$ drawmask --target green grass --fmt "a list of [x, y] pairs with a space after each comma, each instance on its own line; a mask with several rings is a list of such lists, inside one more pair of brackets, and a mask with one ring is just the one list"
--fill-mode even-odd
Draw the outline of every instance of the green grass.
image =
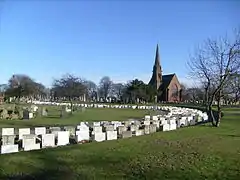
[[145, 114], [149, 114], [149, 112], [151, 113], [153, 112], [146, 110], [128, 109], [124, 109], [94, 108], [86, 108], [85, 112], [78, 111], [72, 115], [62, 118], [60, 118], [60, 112], [58, 107], [50, 106], [48, 106], [49, 112], [49, 117], [38, 117], [34, 119], [26, 120], [0, 120], [0, 127], [26, 127], [47, 126], [55, 126], [72, 125], [76, 125], [80, 123], [78, 122], [85, 121], [111, 121], [115, 120], [118, 121], [122, 120], [126, 120], [130, 118], [143, 118]]
[[239, 109], [230, 110], [226, 108], [225, 115], [219, 128], [215, 128], [208, 125], [189, 127], [170, 132], [160, 132], [139, 137], [135, 137], [128, 139], [122, 139], [115, 141], [107, 141], [100, 143], [93, 143], [81, 145], [73, 145], [65, 147], [28, 152], [22, 152], [14, 154], [0, 155], [0, 179], [55, 179], [59, 180], [90, 179], [157, 179], [181, 179], [185, 180], [206, 179], [239, 179], [240, 175], [240, 115], [231, 111], [238, 112]]

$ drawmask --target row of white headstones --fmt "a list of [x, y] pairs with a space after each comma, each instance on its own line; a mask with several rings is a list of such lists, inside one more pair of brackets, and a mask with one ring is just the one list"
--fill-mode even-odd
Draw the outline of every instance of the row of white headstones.
[[[167, 131], [174, 130], [178, 128], [177, 122], [182, 126], [188, 126], [190, 121], [197, 117], [197, 121], [207, 121], [207, 114], [195, 109], [184, 108], [174, 107], [166, 107], [168, 106], [160, 107], [159, 105], [158, 109], [167, 110], [170, 112], [163, 117], [161, 115], [153, 116], [146, 115], [142, 122], [137, 120], [132, 120], [121, 122], [117, 121], [107, 122], [94, 122], [91, 124], [87, 122], [81, 122], [73, 131], [65, 129], [63, 132], [59, 127], [50, 128], [50, 133], [47, 133], [46, 127], [35, 127], [34, 134], [31, 134], [30, 128], [22, 128], [18, 129], [18, 137], [14, 128], [2, 128], [2, 137], [1, 154], [12, 153], [18, 152], [22, 149], [25, 151], [35, 150], [43, 148], [51, 147], [62, 146], [70, 144], [69, 139], [71, 135], [75, 136], [76, 141], [79, 142], [87, 141], [91, 140], [95, 141], [100, 142], [107, 140], [115, 140], [119, 138], [128, 138], [134, 136], [132, 135], [139, 136], [152, 133], [159, 131]], [[180, 119], [176, 120], [176, 115], [180, 115], [179, 114], [183, 115]], [[15, 144], [16, 136], [18, 141], [23, 143]]]

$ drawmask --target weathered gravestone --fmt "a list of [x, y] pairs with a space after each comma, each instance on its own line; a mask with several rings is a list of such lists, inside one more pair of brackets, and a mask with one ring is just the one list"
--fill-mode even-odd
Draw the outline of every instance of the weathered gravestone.
[[135, 131], [135, 135], [138, 136], [144, 135], [144, 130], [142, 129], [137, 130]]
[[84, 141], [88, 141], [90, 138], [89, 130], [84, 130], [86, 131], [82, 130], [79, 130], [81, 131], [76, 131], [77, 141], [78, 142]]
[[132, 137], [132, 132], [130, 131], [123, 131], [121, 135], [121, 138], [128, 138]]
[[144, 125], [144, 133], [146, 134], [150, 134], [150, 125]]
[[23, 111], [23, 119], [26, 120], [30, 119], [29, 113], [30, 114], [29, 110], [25, 109]]

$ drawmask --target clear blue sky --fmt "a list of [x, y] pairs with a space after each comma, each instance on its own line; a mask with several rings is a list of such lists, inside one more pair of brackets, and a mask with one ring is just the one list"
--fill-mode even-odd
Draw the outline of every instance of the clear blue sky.
[[57, 78], [63, 74], [70, 73], [98, 82], [102, 76], [107, 75], [111, 77], [114, 81], [126, 81], [134, 78], [138, 78], [147, 82], [150, 78], [154, 61], [156, 44], [159, 43], [162, 68], [164, 73], [176, 73], [181, 81], [186, 82], [187, 69], [185, 64], [188, 59], [190, 51], [199, 43], [209, 37], [214, 37], [225, 33], [233, 28], [238, 26], [240, 22], [240, 0], [235, 0], [183, 1], [151, 0], [147, 1], [127, 0], [118, 1], [112, 0], [101, 1], [93, 0], [45, 0], [41, 1], [33, 0], [0, 0], [0, 83], [6, 83], [12, 74], [16, 73], [27, 74], [37, 81], [49, 86], [55, 76]]

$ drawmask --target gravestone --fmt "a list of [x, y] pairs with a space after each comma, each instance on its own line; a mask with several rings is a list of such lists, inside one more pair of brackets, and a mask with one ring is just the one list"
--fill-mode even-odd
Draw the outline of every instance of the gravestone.
[[121, 135], [121, 138], [128, 138], [132, 137], [132, 132], [130, 131], [123, 131]]
[[35, 133], [34, 131], [35, 135], [42, 135], [46, 134], [46, 127], [35, 127]]
[[15, 153], [18, 152], [18, 145], [2, 145], [1, 148], [1, 154]]
[[20, 128], [19, 131], [19, 139], [22, 139], [22, 136], [25, 135], [29, 135], [30, 133], [30, 128]]
[[98, 133], [102, 133], [103, 132], [102, 129], [103, 131], [102, 126], [95, 126], [94, 125], [92, 134]]
[[123, 131], [127, 131], [127, 127], [125, 126], [118, 126], [117, 129], [118, 134], [121, 135]]
[[37, 144], [36, 143], [36, 135], [30, 134], [28, 135], [22, 135], [22, 146], [24, 149], [24, 151], [26, 146], [26, 149], [31, 149], [31, 145]]
[[48, 111], [44, 106], [42, 109], [41, 115], [44, 116], [48, 116]]
[[107, 140], [106, 139], [106, 133], [102, 132], [95, 132], [94, 135], [94, 137], [93, 137], [95, 141], [100, 142]]
[[59, 146], [63, 146], [69, 144], [69, 139], [70, 135], [69, 131], [60, 131], [59, 133], [58, 131], [58, 136], [57, 145]]
[[144, 125], [144, 133], [146, 134], [150, 134], [150, 127], [149, 129], [150, 125]]
[[50, 147], [54, 147], [55, 145], [55, 135], [53, 134], [42, 134], [42, 146], [43, 148]]
[[14, 128], [2, 128], [2, 136], [5, 135], [14, 135]]
[[105, 132], [110, 131], [114, 131], [114, 125], [106, 125], [104, 128], [104, 130]]
[[23, 119], [25, 120], [29, 120], [30, 118], [29, 114], [30, 116], [30, 114], [29, 110], [25, 109], [23, 111]]
[[155, 124], [150, 124], [149, 127], [149, 133], [155, 133], [157, 130], [157, 125]]
[[3, 135], [2, 138], [2, 145], [14, 145], [15, 141], [15, 135]]
[[117, 138], [117, 131], [107, 131], [106, 134], [107, 136], [107, 140], [116, 140]]
[[79, 130], [81, 131], [76, 131], [77, 141], [78, 142], [84, 141], [87, 140], [88, 141], [90, 139], [89, 130], [83, 131]]
[[144, 135], [144, 130], [142, 129], [137, 130], [135, 131], [135, 135], [138, 136]]
[[24, 151], [38, 150], [40, 149], [40, 143], [30, 144], [31, 143], [26, 143], [24, 147]]

